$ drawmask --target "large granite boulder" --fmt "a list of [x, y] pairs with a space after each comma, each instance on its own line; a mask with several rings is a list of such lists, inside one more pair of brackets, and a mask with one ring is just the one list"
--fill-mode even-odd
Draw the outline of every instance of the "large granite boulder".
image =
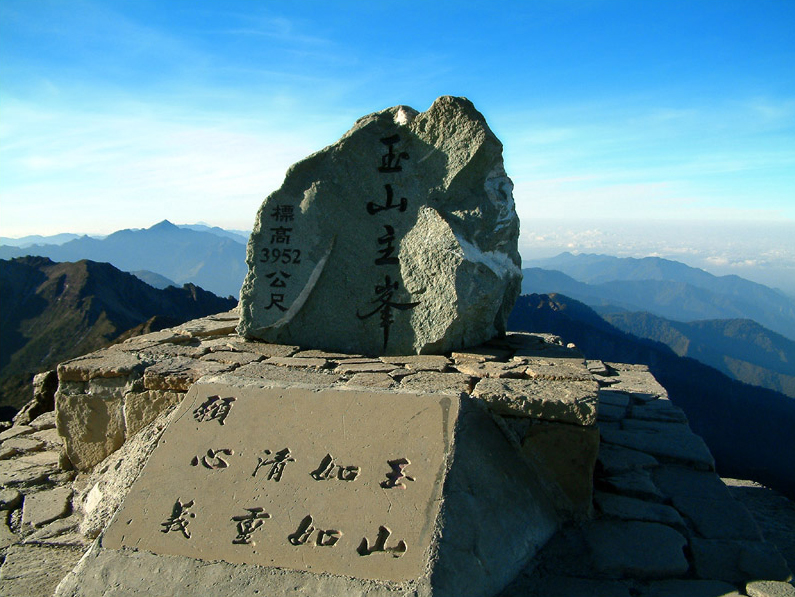
[[441, 97], [423, 114], [401, 105], [363, 117], [336, 143], [291, 166], [282, 187], [266, 198], [259, 211], [247, 250], [248, 274], [241, 291], [241, 321], [238, 330], [245, 337], [314, 348], [370, 354], [419, 354], [440, 353], [478, 344], [504, 332], [506, 319], [520, 290], [521, 261], [517, 248], [519, 225], [512, 197], [513, 184], [504, 171], [501, 144], [471, 102], [464, 98]]

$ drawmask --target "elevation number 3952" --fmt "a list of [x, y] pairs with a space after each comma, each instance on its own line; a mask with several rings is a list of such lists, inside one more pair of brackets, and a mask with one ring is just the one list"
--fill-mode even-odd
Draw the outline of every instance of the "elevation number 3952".
[[298, 249], [261, 248], [261, 253], [260, 262], [267, 263], [275, 263], [280, 262], [283, 264], [300, 264], [301, 251]]

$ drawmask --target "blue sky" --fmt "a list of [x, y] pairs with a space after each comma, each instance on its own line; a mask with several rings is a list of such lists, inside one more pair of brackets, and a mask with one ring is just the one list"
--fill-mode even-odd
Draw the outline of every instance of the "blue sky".
[[505, 146], [506, 169], [514, 181], [517, 209], [523, 223], [550, 219], [674, 221], [795, 222], [795, 6], [792, 0], [588, 1], [584, 0], [387, 2], [319, 1], [89, 1], [1, 0], [0, 5], [0, 236], [70, 232], [105, 233], [125, 227], [146, 227], [164, 218], [180, 223], [203, 221], [228, 228], [249, 229], [261, 200], [280, 185], [288, 165], [337, 140], [359, 116], [401, 103], [424, 111], [438, 95], [464, 95], [475, 103]]

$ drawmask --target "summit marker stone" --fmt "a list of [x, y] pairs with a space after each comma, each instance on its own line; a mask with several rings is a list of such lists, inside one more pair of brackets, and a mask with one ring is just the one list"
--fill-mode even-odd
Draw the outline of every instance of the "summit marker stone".
[[517, 248], [519, 225], [512, 196], [513, 185], [503, 169], [502, 145], [469, 100], [447, 96], [437, 99], [425, 113], [400, 105], [363, 117], [337, 142], [290, 167], [282, 187], [267, 197], [259, 211], [247, 249], [248, 274], [241, 291], [241, 321], [237, 331], [245, 337], [332, 351], [385, 355], [441, 353], [476, 345], [504, 333], [506, 320], [521, 287], [521, 261]]

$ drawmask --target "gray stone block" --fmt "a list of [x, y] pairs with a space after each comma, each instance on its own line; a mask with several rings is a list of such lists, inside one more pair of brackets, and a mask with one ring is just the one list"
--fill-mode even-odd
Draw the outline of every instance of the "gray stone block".
[[[8, 550], [0, 572], [0, 593], [5, 597], [51, 597], [60, 580], [72, 569], [84, 553], [84, 549], [71, 547], [59, 547], [32, 545], [13, 545]], [[44, 561], [47, 565], [43, 566]]]
[[623, 472], [609, 476], [600, 476], [597, 481], [597, 486], [608, 489], [619, 494], [623, 495], [656, 502], [664, 502], [664, 496], [655, 485], [649, 472], [641, 469]]
[[67, 516], [71, 511], [72, 488], [68, 486], [49, 489], [27, 494], [24, 499], [22, 523], [23, 527], [38, 528], [57, 519]]
[[609, 578], [640, 578], [651, 579], [681, 576], [688, 572], [689, 566], [683, 551], [688, 542], [680, 533], [667, 526], [655, 523], [628, 521], [595, 521], [585, 528], [585, 537], [591, 551], [595, 567], [599, 573]]
[[737, 584], [758, 580], [790, 581], [792, 577], [786, 563], [773, 545], [763, 542], [719, 540], [691, 538], [691, 548], [696, 576], [703, 579], [714, 579]]
[[795, 587], [789, 583], [774, 581], [753, 581], [746, 584], [746, 594], [750, 597], [795, 597]]
[[640, 469], [650, 469], [659, 466], [659, 462], [652, 456], [640, 451], [634, 450], [620, 446], [603, 443], [601, 443], [597, 463], [599, 472], [604, 476], [609, 476]]
[[762, 536], [754, 520], [745, 507], [732, 499], [711, 499], [683, 496], [673, 497], [673, 506], [692, 523], [696, 533], [702, 537], [710, 539], [740, 539], [762, 541]]
[[654, 522], [670, 526], [684, 535], [687, 531], [685, 523], [677, 510], [667, 505], [645, 501], [631, 497], [603, 492], [595, 492], [594, 501], [596, 506], [603, 516], [625, 520], [633, 520], [647, 522]]
[[647, 453], [659, 459], [670, 461], [679, 461], [685, 464], [704, 470], [714, 470], [714, 460], [703, 440], [699, 437], [692, 433], [683, 433], [677, 434], [667, 433], [661, 430], [656, 432], [644, 430], [623, 430], [600, 426], [603, 442], [622, 446]]
[[[275, 389], [268, 391], [198, 384], [187, 398], [100, 542], [59, 590], [61, 595], [100, 595], [110, 582], [119, 595], [136, 595], [143, 590], [168, 594], [168, 587], [180, 586], [181, 595], [383, 595], [438, 595], [482, 597], [495, 594], [508, 585], [557, 528], [558, 520], [542, 480], [538, 479], [500, 432], [489, 414], [468, 398], [440, 394], [419, 396], [326, 390]], [[285, 484], [266, 477], [268, 466], [258, 476], [245, 466], [266, 445], [288, 445], [292, 459], [283, 470]], [[356, 464], [362, 477], [348, 484], [307, 474], [327, 450], [340, 465]], [[196, 414], [206, 395], [228, 396], [236, 397], [222, 425]], [[261, 504], [269, 515], [253, 525], [236, 546], [232, 513]], [[193, 515], [180, 527], [165, 523], [176, 495]], [[212, 471], [218, 455], [201, 459], [200, 446], [229, 447], [224, 466]], [[385, 456], [409, 456], [392, 486]], [[340, 541], [314, 543], [314, 526], [337, 525], [331, 535]], [[313, 517], [307, 530], [313, 545], [306, 545], [296, 529], [308, 511]], [[384, 540], [374, 538], [379, 522], [387, 535]], [[186, 459], [196, 452], [195, 467]], [[500, 505], [483, 509], [483, 503]]]
[[742, 597], [741, 593], [737, 591], [735, 586], [718, 581], [702, 580], [665, 580], [650, 583], [648, 587], [644, 588], [638, 597]]
[[593, 381], [576, 381], [484, 378], [477, 383], [472, 395], [481, 400], [495, 413], [514, 416], [522, 416], [586, 426], [594, 424], [596, 417], [598, 385]]
[[437, 354], [477, 345], [505, 332], [506, 319], [520, 290], [521, 260], [517, 249], [518, 223], [512, 196], [513, 185], [503, 169], [502, 146], [478, 111], [465, 98], [441, 97], [423, 114], [401, 105], [363, 117], [336, 143], [291, 166], [281, 187], [267, 198], [259, 210], [247, 250], [248, 273], [241, 292], [239, 333], [243, 336], [311, 348], [368, 354]]

